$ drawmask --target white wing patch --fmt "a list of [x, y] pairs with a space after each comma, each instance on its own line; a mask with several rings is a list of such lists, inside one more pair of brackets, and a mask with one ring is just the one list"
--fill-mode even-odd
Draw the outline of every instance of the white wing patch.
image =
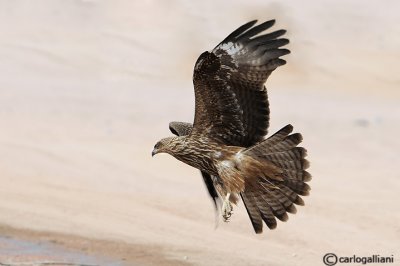
[[229, 55], [231, 55], [238, 54], [238, 53], [243, 47], [244, 46], [238, 43], [228, 42], [229, 43], [224, 43], [219, 46], [219, 48], [223, 50]]

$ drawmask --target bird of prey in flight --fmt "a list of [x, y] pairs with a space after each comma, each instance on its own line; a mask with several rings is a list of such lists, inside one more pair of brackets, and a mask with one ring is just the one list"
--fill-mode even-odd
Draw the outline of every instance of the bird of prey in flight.
[[195, 114], [193, 124], [182, 122], [171, 122], [168, 127], [176, 136], [161, 139], [155, 146], [152, 154], [167, 153], [179, 160], [200, 170], [208, 191], [214, 202], [216, 209], [221, 212], [224, 221], [230, 221], [233, 207], [241, 197], [243, 201], [256, 234], [263, 231], [263, 220], [270, 230], [277, 226], [276, 218], [285, 222], [288, 218], [287, 213], [296, 213], [296, 205], [305, 205], [301, 197], [309, 194], [310, 187], [306, 182], [312, 178], [306, 170], [310, 163], [305, 159], [306, 149], [297, 146], [302, 140], [301, 134], [292, 132], [293, 128], [290, 123], [266, 139], [270, 113], [266, 87], [263, 85], [273, 70], [287, 62], [280, 57], [290, 53], [288, 49], [281, 48], [290, 42], [281, 36], [287, 31], [280, 30], [262, 33], [274, 25], [274, 20], [267, 21], [256, 26], [256, 19], [243, 25], [230, 34], [210, 52], [202, 53], [195, 64], [193, 78], [195, 97]]

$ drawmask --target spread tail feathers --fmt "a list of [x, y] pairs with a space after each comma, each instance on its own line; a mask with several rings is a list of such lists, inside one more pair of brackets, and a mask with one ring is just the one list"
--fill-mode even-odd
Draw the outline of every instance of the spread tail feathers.
[[245, 150], [245, 154], [263, 162], [267, 166], [266, 171], [270, 168], [271, 163], [279, 169], [279, 178], [273, 177], [268, 178], [268, 172], [265, 177], [260, 177], [252, 180], [252, 184], [246, 185], [245, 191], [241, 193], [242, 198], [256, 233], [262, 233], [263, 220], [270, 229], [275, 229], [277, 225], [275, 217], [284, 222], [288, 219], [287, 213], [296, 213], [296, 208], [294, 204], [299, 205], [304, 205], [302, 198], [298, 195], [305, 196], [309, 194], [310, 187], [306, 182], [311, 181], [311, 176], [306, 170], [309, 166], [308, 162], [305, 158], [307, 153], [305, 149], [297, 146], [302, 140], [302, 136], [298, 133], [290, 134], [294, 128], [290, 125], [287, 125], [269, 138]]

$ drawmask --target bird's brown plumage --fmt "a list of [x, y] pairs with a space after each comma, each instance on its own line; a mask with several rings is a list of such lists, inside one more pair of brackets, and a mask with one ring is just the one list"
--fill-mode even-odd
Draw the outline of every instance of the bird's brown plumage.
[[262, 220], [272, 229], [276, 227], [276, 218], [284, 221], [288, 220], [287, 212], [295, 213], [297, 208], [292, 204], [304, 205], [299, 195], [308, 195], [309, 187], [305, 182], [310, 181], [310, 175], [305, 170], [309, 163], [304, 159], [306, 152], [304, 148], [296, 147], [303, 140], [299, 133], [291, 134], [293, 127], [288, 125], [270, 137], [264, 140], [269, 124], [269, 107], [267, 93], [264, 84], [273, 70], [286, 63], [280, 57], [289, 53], [289, 50], [280, 48], [288, 43], [288, 39], [280, 38], [286, 31], [281, 30], [259, 35], [274, 24], [273, 19], [254, 27], [256, 20], [243, 25], [233, 32], [210, 52], [204, 52], [198, 59], [195, 65], [193, 78], [195, 93], [195, 116], [193, 126], [189, 123], [170, 122], [170, 130], [179, 137], [166, 138], [157, 143], [153, 153], [165, 152], [201, 171], [209, 192], [216, 206], [218, 199], [228, 194], [241, 195], [256, 233], [262, 232]]

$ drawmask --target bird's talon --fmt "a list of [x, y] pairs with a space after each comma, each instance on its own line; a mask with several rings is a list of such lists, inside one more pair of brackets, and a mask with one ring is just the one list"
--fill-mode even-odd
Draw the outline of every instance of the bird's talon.
[[231, 202], [229, 200], [229, 196], [228, 196], [223, 203], [222, 209], [222, 213], [223, 221], [225, 222], [229, 222], [231, 217], [233, 213], [233, 208]]

